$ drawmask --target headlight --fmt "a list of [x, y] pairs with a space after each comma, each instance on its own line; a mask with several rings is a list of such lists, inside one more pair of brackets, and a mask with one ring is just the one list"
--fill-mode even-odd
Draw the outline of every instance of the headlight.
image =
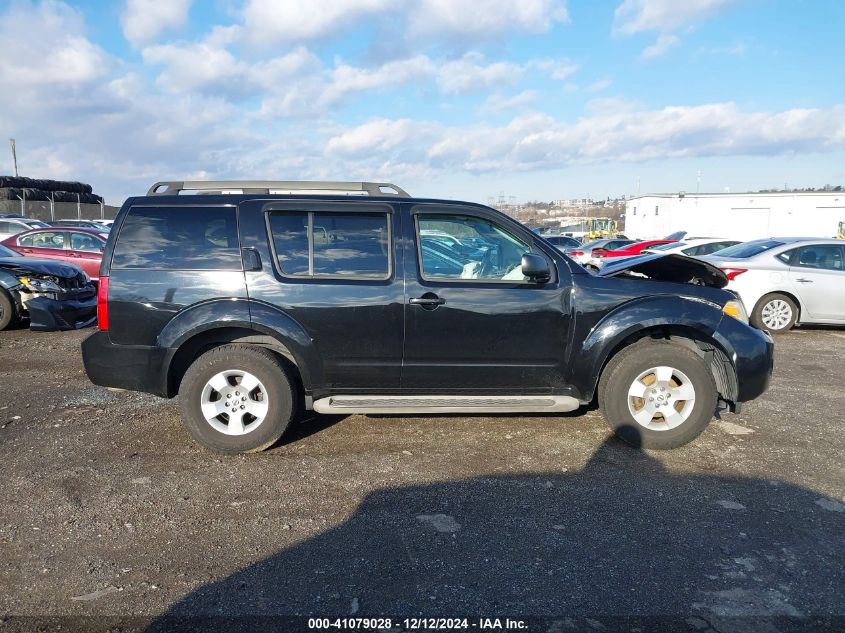
[[33, 292], [61, 292], [61, 288], [55, 283], [50, 281], [30, 278], [28, 277], [18, 277], [19, 281], [29, 290]]
[[749, 321], [747, 313], [741, 300], [738, 299], [729, 301], [723, 306], [722, 311], [726, 314], [735, 318], [745, 323]]

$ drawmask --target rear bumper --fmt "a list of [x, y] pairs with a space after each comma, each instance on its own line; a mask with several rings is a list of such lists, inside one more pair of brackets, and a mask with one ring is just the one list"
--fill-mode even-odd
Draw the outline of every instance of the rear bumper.
[[736, 371], [737, 387], [737, 402], [746, 402], [757, 398], [767, 390], [772, 376], [774, 361], [774, 342], [769, 334], [745, 324], [731, 317], [723, 317], [714, 337], [728, 352]]
[[30, 299], [24, 304], [30, 321], [30, 329], [38, 331], [48, 331], [80, 329], [92, 325], [96, 320], [96, 309], [97, 301], [95, 295], [85, 299], [65, 299], [59, 300], [41, 296]]
[[116, 345], [111, 343], [108, 332], [98, 331], [84, 339], [81, 345], [84, 368], [91, 382], [100, 386], [118, 388], [149, 393], [164, 397], [168, 395], [164, 368], [167, 349], [155, 347]]

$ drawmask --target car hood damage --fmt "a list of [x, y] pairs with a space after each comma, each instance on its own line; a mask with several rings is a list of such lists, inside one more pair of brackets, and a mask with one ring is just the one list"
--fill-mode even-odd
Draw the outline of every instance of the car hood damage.
[[602, 277], [616, 277], [641, 278], [678, 283], [685, 283], [719, 288], [723, 288], [728, 284], [728, 280], [723, 271], [713, 265], [701, 260], [678, 254], [648, 254], [621, 259], [607, 264], [596, 274]]
[[58, 261], [46, 259], [38, 259], [23, 257], [9, 257], [5, 258], [0, 258], [0, 269], [7, 270], [13, 273], [26, 275], [31, 274], [47, 275], [69, 279], [75, 278], [80, 272], [77, 267]]
[[28, 320], [31, 330], [46, 331], [78, 329], [92, 325], [96, 320], [96, 287], [84, 272], [76, 266], [59, 261], [12, 257], [0, 258], [0, 284], [12, 298], [18, 317]]

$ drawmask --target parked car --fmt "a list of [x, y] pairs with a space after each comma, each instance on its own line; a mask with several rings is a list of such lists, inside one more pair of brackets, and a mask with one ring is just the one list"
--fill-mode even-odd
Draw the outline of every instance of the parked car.
[[96, 222], [91, 220], [77, 220], [71, 219], [69, 220], [55, 220], [48, 223], [50, 226], [57, 227], [67, 227], [84, 228], [99, 231], [103, 231], [104, 227]]
[[548, 242], [557, 248], [562, 251], [566, 251], [566, 249], [576, 249], [580, 247], [580, 243], [576, 238], [559, 235], [551, 235], [549, 236], [543, 236], [546, 240]]
[[46, 228], [50, 226], [43, 222], [36, 220], [13, 215], [0, 218], [0, 241], [17, 234], [35, 228]]
[[96, 320], [96, 289], [88, 276], [77, 266], [52, 260], [40, 260], [23, 256], [0, 244], [0, 331], [15, 325], [20, 321], [28, 321], [31, 329], [43, 331], [76, 329], [92, 325]]
[[643, 253], [676, 253], [696, 257], [707, 255], [717, 252], [725, 248], [741, 243], [739, 240], [731, 240], [723, 238], [692, 238], [681, 241], [668, 243], [645, 249]]
[[584, 265], [593, 258], [593, 251], [597, 249], [612, 250], [634, 244], [636, 240], [632, 240], [625, 238], [616, 238], [612, 239], [599, 239], [572, 248], [568, 248], [564, 251], [567, 255], [580, 264]]
[[[119, 212], [103, 258], [98, 295], [99, 329], [81, 345], [85, 369], [93, 383], [172, 397], [178, 393], [183, 421], [197, 442], [218, 452], [233, 453], [262, 450], [277, 441], [300, 408], [335, 414], [565, 412], [597, 400], [611, 429], [636, 446], [671, 448], [691, 441], [707, 426], [720, 402], [732, 410], [766, 391], [772, 369], [773, 347], [770, 336], [750, 326], [735, 295], [722, 289], [728, 280], [715, 266], [677, 255], [653, 256], [649, 269], [616, 270], [608, 277], [593, 276], [524, 226], [492, 208], [472, 203], [412, 198], [398, 187], [382, 183], [279, 183], [257, 181], [156, 183], [145, 196], [128, 198]], [[450, 255], [457, 265], [449, 267], [427, 257], [421, 236], [430, 229], [488, 246], [480, 253]], [[249, 193], [179, 195], [187, 189]], [[368, 192], [369, 196], [326, 195], [325, 190]]]
[[739, 244], [702, 258], [723, 270], [729, 281], [728, 288], [736, 292], [750, 312], [751, 321], [758, 327], [776, 333], [788, 331], [797, 323], [837, 324], [845, 326], [845, 241], [834, 239], [802, 238], [772, 238]]
[[49, 227], [30, 230], [5, 239], [0, 243], [25, 256], [64, 261], [78, 265], [94, 280], [98, 279], [101, 259], [106, 243], [106, 238], [98, 232], [88, 229]]
[[585, 265], [586, 269], [594, 271], [600, 269], [607, 259], [632, 257], [640, 254], [646, 249], [676, 242], [673, 240], [647, 240], [630, 244], [621, 248], [612, 249], [600, 248], [594, 248], [592, 252], [592, 258]]

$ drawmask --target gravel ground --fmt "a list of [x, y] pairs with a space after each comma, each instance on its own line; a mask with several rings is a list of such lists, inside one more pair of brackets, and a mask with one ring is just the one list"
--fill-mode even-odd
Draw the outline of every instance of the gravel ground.
[[275, 448], [256, 456], [220, 457], [198, 447], [181, 427], [175, 401], [93, 387], [84, 376], [78, 346], [88, 332], [37, 334], [23, 329], [0, 333], [0, 447], [0, 630], [74, 629], [171, 630], [180, 622], [210, 628], [255, 629], [279, 620], [190, 620], [194, 616], [314, 615], [319, 616], [482, 616], [486, 617], [571, 616], [562, 625], [633, 629], [617, 616], [649, 617], [670, 616], [691, 630], [729, 631], [845, 628], [845, 432], [845, 329], [799, 329], [777, 339], [776, 372], [769, 392], [738, 415], [725, 415], [691, 445], [668, 452], [639, 452], [612, 440], [596, 410], [555, 417], [314, 417], [298, 422]]

